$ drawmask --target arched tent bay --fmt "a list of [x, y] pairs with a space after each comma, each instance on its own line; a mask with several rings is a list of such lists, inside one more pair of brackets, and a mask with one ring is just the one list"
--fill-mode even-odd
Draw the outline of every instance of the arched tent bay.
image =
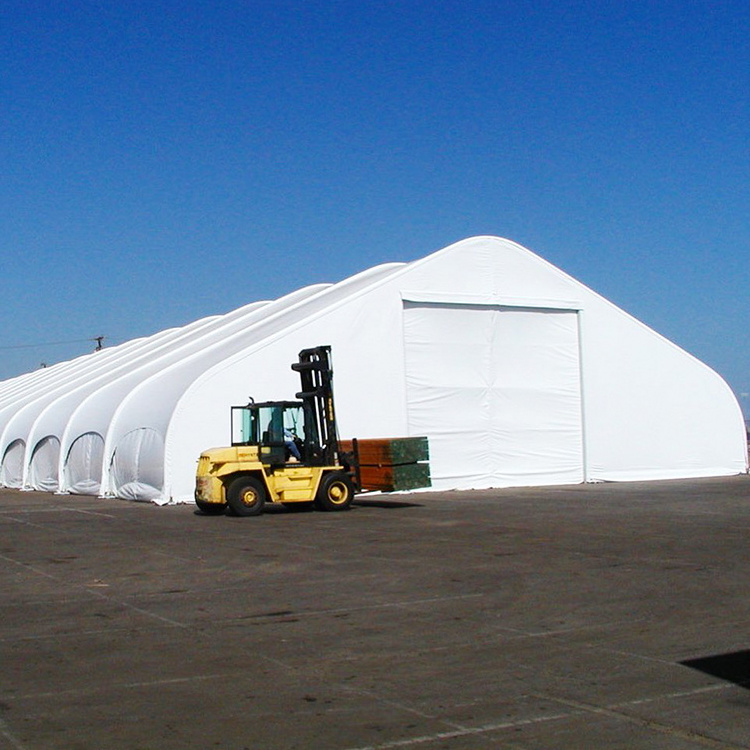
[[[62, 430], [61, 457], [67, 456], [73, 445], [78, 442], [81, 436], [93, 433], [104, 435], [120, 402], [128, 395], [135, 386], [151, 374], [203, 347], [208, 336], [221, 336], [228, 329], [243, 326], [267, 302], [256, 302], [224, 316], [216, 316], [206, 320], [199, 328], [186, 327], [183, 335], [165, 347], [157, 347], [151, 350], [146, 358], [122, 371], [111, 373], [105, 383], [97, 383], [79, 393], [75, 401], [65, 409], [65, 424]], [[63, 489], [73, 492], [82, 492], [81, 487], [89, 488], [82, 494], [98, 494], [101, 490], [101, 478], [105, 470], [103, 437], [98, 466], [93, 462], [87, 465], [90, 474], [87, 480], [79, 478], [75, 486], [65, 481]], [[67, 478], [68, 473], [63, 465], [61, 470]]]
[[[39, 414], [50, 404], [74, 391], [76, 387], [108, 369], [119, 362], [126, 362], [131, 355], [143, 347], [147, 339], [137, 339], [104, 351], [90, 354], [72, 361], [63, 363], [59, 367], [44, 369], [40, 377], [24, 384], [0, 404], [0, 451], [4, 451], [8, 445], [18, 439], [22, 439], [28, 448], [24, 461], [24, 473], [37, 441], [29, 442], [29, 434]], [[160, 339], [171, 334], [173, 330], [156, 333], [154, 339]]]
[[[127, 349], [118, 356], [96, 362], [97, 367], [87, 372], [85, 376], [67, 384], [64, 389], [52, 389], [41, 398], [34, 401], [24, 410], [34, 419], [28, 431], [27, 444], [34, 447], [42, 436], [50, 434], [61, 436], [59, 457], [60, 463], [57, 475], [61, 478], [60, 491], [80, 491], [84, 488], [89, 488], [87, 494], [98, 494], [102, 470], [101, 464], [95, 467], [90, 461], [77, 465], [75, 483], [77, 489], [67, 485], [68, 472], [64, 466], [70, 455], [71, 446], [65, 439], [67, 427], [75, 410], [88, 395], [99, 391], [113, 380], [159, 358], [166, 351], [172, 351], [186, 339], [200, 335], [217, 316], [197, 321], [179, 329], [173, 329], [156, 336], [140, 340], [139, 346]], [[102, 428], [95, 427], [83, 431], [76, 436], [75, 440], [87, 434], [101, 434]], [[91, 474], [87, 479], [79, 474], [86, 467], [91, 467]], [[20, 425], [8, 430], [23, 431]]]
[[[79, 366], [69, 366], [61, 369], [56, 376], [52, 375], [42, 379], [38, 387], [27, 387], [4, 408], [0, 408], [0, 450], [20, 437], [28, 447], [24, 462], [24, 485], [35, 488], [33, 479], [29, 479], [28, 472], [39, 442], [53, 435], [59, 447], [61, 434], [73, 407], [84, 393], [105, 382], [117, 373], [134, 366], [143, 359], [151, 356], [167, 343], [184, 334], [184, 331], [205, 325], [205, 319], [191, 324], [183, 329], [170, 329], [146, 338], [138, 339], [103, 352], [83, 358]], [[45, 486], [50, 488], [54, 476], [57, 483], [53, 489], [59, 491], [60, 461], [67, 454], [58, 450], [58, 465], [45, 481]], [[48, 455], [44, 450], [41, 455]]]

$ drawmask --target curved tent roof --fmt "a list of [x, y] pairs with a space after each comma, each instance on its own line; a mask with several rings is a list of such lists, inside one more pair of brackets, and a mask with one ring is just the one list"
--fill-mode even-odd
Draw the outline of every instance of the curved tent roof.
[[225, 315], [205, 319], [0, 383], [0, 484], [162, 501], [191, 501], [196, 459], [203, 448], [228, 443], [228, 406], [248, 399], [286, 398], [298, 388], [291, 365], [300, 349], [325, 343], [333, 346], [337, 410], [342, 438], [425, 434], [430, 438], [433, 485], [442, 489], [734, 474], [747, 470], [744, 425], [737, 401], [724, 381], [705, 365], [544, 260], [509, 240], [478, 236], [462, 241], [418, 261], [380, 265], [338, 283], [309, 286], [273, 301], [253, 303]]

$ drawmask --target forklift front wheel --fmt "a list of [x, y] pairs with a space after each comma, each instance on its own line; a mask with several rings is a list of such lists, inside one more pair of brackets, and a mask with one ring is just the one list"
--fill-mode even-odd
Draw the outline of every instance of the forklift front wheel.
[[349, 477], [345, 474], [341, 472], [332, 472], [323, 477], [315, 500], [315, 504], [318, 510], [325, 511], [338, 511], [347, 510], [351, 505], [354, 495], [354, 487]]
[[253, 516], [258, 515], [262, 512], [265, 502], [265, 488], [259, 480], [250, 476], [241, 476], [232, 481], [227, 489], [227, 501], [232, 513], [238, 516]]

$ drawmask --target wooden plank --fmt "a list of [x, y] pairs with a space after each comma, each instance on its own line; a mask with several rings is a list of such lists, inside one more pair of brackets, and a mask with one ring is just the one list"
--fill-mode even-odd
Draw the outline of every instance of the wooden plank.
[[[429, 450], [427, 437], [410, 437], [406, 438], [371, 438], [358, 440], [359, 461], [361, 465], [379, 466], [409, 464], [429, 460]], [[342, 451], [349, 452], [353, 450], [353, 440], [342, 440], [339, 445]]]
[[363, 490], [395, 491], [417, 489], [431, 486], [429, 463], [413, 463], [391, 466], [360, 466], [360, 473], [361, 484]]

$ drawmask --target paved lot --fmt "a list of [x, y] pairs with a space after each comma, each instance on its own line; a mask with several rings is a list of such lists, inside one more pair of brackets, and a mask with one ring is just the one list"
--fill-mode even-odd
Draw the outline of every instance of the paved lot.
[[725, 653], [735, 681], [750, 675], [750, 632], [750, 477], [730, 479], [415, 495], [366, 502], [339, 514], [269, 512], [258, 518], [206, 517], [186, 506], [166, 507], [90, 498], [0, 491], [0, 749], [189, 748], [403, 748], [668, 749], [750, 747], [750, 690], [680, 662]]

